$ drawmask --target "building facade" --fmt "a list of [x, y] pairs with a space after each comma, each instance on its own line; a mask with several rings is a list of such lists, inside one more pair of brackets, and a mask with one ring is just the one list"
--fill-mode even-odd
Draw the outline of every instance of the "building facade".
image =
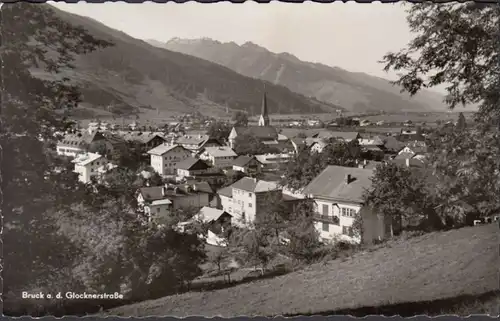
[[152, 149], [148, 153], [151, 158], [151, 166], [155, 171], [161, 175], [168, 175], [175, 174], [177, 164], [181, 162], [191, 156], [191, 152], [183, 147], [178, 145], [163, 144]]

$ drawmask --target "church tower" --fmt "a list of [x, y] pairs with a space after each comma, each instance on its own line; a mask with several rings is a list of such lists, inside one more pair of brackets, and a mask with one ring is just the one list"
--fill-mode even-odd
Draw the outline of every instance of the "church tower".
[[265, 126], [263, 127], [270, 126], [270, 122], [268, 114], [267, 103], [266, 93], [264, 90], [263, 100], [262, 102], [261, 113], [258, 124], [260, 126]]

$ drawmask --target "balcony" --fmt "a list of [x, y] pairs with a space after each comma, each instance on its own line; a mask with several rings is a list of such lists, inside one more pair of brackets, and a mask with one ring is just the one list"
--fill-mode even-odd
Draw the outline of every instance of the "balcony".
[[315, 214], [314, 216], [314, 220], [321, 222], [330, 223], [330, 224], [339, 225], [339, 217], [335, 216], [323, 215], [319, 214]]

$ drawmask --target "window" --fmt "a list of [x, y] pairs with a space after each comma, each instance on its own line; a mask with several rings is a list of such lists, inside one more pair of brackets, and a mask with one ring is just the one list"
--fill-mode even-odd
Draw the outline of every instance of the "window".
[[356, 213], [356, 210], [347, 208], [342, 208], [341, 210], [342, 216], [347, 217], [354, 217]]
[[354, 236], [354, 234], [352, 228], [353, 227], [346, 226], [342, 226], [342, 233], [345, 235], [352, 236], [350, 237]]
[[329, 225], [328, 223], [324, 223], [323, 221], [322, 226], [322, 231], [327, 232], [329, 232]]
[[160, 208], [155, 209], [157, 210], [157, 213], [160, 213]]
[[232, 208], [230, 206], [228, 209], [229, 214], [230, 213], [232, 212]]
[[247, 221], [246, 220], [245, 212], [242, 212], [242, 216], [241, 216], [243, 221]]
[[322, 209], [323, 216], [324, 215], [328, 215], [328, 206], [327, 204], [323, 204]]
[[248, 203], [248, 207], [252, 208], [252, 203]]
[[252, 193], [248, 193], [248, 196], [251, 197], [252, 197]]

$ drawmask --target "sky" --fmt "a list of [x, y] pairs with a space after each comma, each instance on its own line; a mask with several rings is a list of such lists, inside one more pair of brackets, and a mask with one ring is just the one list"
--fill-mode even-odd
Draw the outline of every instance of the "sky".
[[165, 42], [174, 37], [193, 39], [205, 37], [224, 42], [235, 41], [238, 45], [249, 41], [264, 47], [274, 52], [288, 52], [305, 61], [322, 63], [331, 66], [336, 66], [350, 71], [362, 72], [389, 79], [395, 79], [396, 74], [383, 72], [383, 65], [377, 62], [389, 51], [397, 51], [405, 46], [413, 38], [406, 23], [406, 12], [400, 4], [380, 3], [363, 4], [354, 2], [323, 4], [310, 2], [297, 4], [274, 2], [267, 4], [248, 2], [241, 4], [234, 4], [227, 2], [208, 4], [192, 2], [181, 4], [174, 3], [160, 4], [150, 2], [139, 4], [130, 4], [122, 2], [95, 4], [79, 2], [75, 4], [61, 3], [50, 3], [61, 9], [95, 19], [110, 27], [120, 30], [135, 38], [144, 39], [152, 39]]

